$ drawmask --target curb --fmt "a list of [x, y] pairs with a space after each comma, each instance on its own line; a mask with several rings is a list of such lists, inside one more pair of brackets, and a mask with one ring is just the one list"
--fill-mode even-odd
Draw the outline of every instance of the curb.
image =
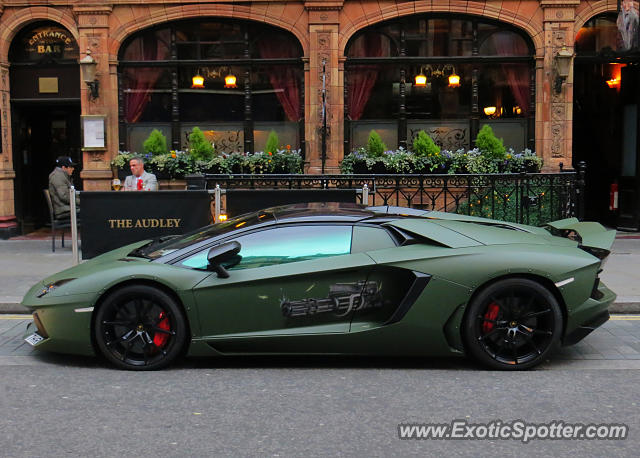
[[[632, 299], [619, 302], [615, 302], [609, 306], [609, 312], [613, 314], [633, 314], [640, 313], [640, 298], [621, 298], [624, 299]], [[0, 303], [0, 314], [28, 314], [30, 313], [28, 309], [19, 303], [10, 303]]]
[[613, 314], [633, 314], [640, 313], [640, 302], [617, 302], [612, 304], [609, 308], [609, 312]]
[[19, 303], [0, 303], [0, 314], [28, 314], [30, 313], [27, 308], [23, 306]]

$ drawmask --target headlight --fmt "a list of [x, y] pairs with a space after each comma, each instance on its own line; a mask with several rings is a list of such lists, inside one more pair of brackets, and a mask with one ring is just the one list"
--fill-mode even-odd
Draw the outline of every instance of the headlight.
[[53, 283], [51, 283], [45, 286], [37, 295], [38, 298], [42, 297], [47, 294], [59, 287], [75, 279], [76, 278], [71, 278], [69, 279], [65, 279], [59, 280]]

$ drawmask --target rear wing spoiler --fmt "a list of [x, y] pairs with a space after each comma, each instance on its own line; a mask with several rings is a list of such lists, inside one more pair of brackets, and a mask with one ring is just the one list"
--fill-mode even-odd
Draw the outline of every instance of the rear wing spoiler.
[[607, 229], [597, 222], [581, 222], [576, 218], [568, 218], [547, 223], [546, 226], [559, 231], [562, 236], [570, 238], [577, 241], [581, 247], [595, 248], [601, 250], [606, 250], [608, 254], [615, 239], [616, 231]]

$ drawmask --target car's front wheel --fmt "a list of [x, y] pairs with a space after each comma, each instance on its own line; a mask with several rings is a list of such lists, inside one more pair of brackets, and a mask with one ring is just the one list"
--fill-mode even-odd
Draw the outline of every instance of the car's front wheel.
[[117, 290], [109, 295], [98, 308], [94, 323], [94, 333], [97, 346], [106, 359], [118, 367], [131, 370], [153, 370], [163, 368], [172, 362], [182, 353], [187, 337], [187, 328], [181, 308], [172, 297], [159, 289], [146, 285], [128, 285]]
[[541, 363], [559, 342], [562, 330], [562, 314], [558, 302], [553, 294], [541, 284], [527, 278], [511, 278], [495, 282], [480, 292], [470, 305], [465, 317], [463, 332], [467, 350], [478, 362], [495, 369], [510, 370], [526, 369]]

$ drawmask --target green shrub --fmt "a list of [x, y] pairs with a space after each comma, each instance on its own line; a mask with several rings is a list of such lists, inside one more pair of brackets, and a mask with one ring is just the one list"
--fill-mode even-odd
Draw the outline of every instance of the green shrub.
[[279, 147], [279, 141], [278, 136], [276, 132], [272, 130], [269, 134], [264, 151], [264, 152], [273, 154], [277, 152]]
[[204, 161], [208, 161], [212, 158], [214, 153], [214, 149], [210, 142], [205, 138], [204, 134], [198, 127], [194, 127], [192, 131], [189, 136], [189, 147], [191, 156], [196, 160]]
[[495, 136], [491, 127], [485, 124], [478, 133], [475, 143], [480, 152], [489, 159], [494, 160], [504, 160], [506, 156], [506, 151], [502, 139], [499, 139]]
[[421, 130], [416, 137], [413, 142], [413, 152], [417, 157], [432, 156], [440, 154], [440, 149], [434, 142], [428, 134], [423, 130]]
[[149, 136], [143, 143], [143, 150], [145, 154], [150, 154], [154, 155], [163, 154], [168, 152], [166, 138], [158, 129], [154, 129]]
[[384, 153], [387, 148], [385, 144], [383, 143], [381, 138], [379, 134], [375, 130], [371, 130], [369, 136], [368, 140], [367, 149], [368, 154], [372, 157], [383, 157]]

